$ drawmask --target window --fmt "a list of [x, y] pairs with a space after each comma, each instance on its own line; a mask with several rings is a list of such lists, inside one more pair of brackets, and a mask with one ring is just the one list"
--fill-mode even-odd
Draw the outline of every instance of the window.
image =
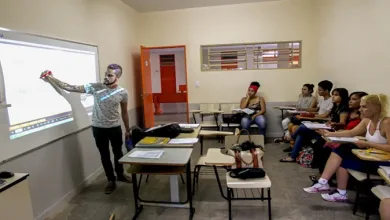
[[173, 55], [160, 55], [160, 66], [175, 66], [175, 56]]
[[268, 69], [286, 69], [301, 68], [301, 42], [297, 41], [292, 42], [285, 42], [265, 43], [247, 44], [219, 45], [201, 46], [201, 67], [202, 71], [212, 71], [245, 70]]

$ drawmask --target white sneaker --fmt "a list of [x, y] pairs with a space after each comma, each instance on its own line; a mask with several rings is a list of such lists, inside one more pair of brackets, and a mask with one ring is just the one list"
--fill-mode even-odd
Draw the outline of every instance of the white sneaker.
[[325, 201], [332, 202], [347, 202], [348, 200], [347, 194], [342, 195], [336, 190], [328, 194], [321, 194], [321, 196]]
[[325, 184], [315, 183], [317, 184], [313, 184], [311, 187], [303, 188], [304, 191], [308, 193], [313, 193], [328, 192], [330, 191], [330, 187], [329, 184]]

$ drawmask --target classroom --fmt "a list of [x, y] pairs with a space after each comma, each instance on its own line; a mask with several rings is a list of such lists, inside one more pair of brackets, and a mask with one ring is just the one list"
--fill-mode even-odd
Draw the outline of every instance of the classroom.
[[[157, 219], [339, 219], [390, 219], [390, 119], [387, 114], [390, 76], [390, 12], [390, 1], [385, 0], [62, 0], [0, 0], [0, 139], [3, 144], [0, 148], [0, 220]], [[147, 133], [151, 127], [176, 122], [186, 128], [170, 139], [179, 143], [164, 142], [163, 152], [148, 161], [129, 156], [138, 149], [161, 149], [136, 145], [134, 129]], [[22, 38], [31, 45], [41, 43], [48, 48], [65, 48], [87, 54], [57, 60], [49, 55], [23, 60], [23, 56], [8, 46]], [[63, 108], [66, 115], [57, 113], [60, 122], [18, 135], [17, 121], [43, 120], [58, 108]], [[249, 166], [243, 158], [253, 155], [252, 164], [266, 173], [260, 178], [244, 180], [232, 176], [232, 167]], [[249, 139], [257, 146], [246, 155], [230, 147]], [[102, 118], [115, 117], [117, 131], [95, 125]], [[103, 149], [105, 141], [115, 145], [112, 131], [122, 135], [116, 143], [120, 147]], [[39, 70], [21, 69], [30, 62], [48, 66]], [[40, 109], [49, 115], [31, 118]], [[67, 75], [56, 67], [57, 63], [72, 73]], [[25, 101], [14, 99], [11, 93], [25, 96]], [[17, 108], [25, 119], [15, 118]], [[179, 142], [179, 138], [191, 139], [191, 143]], [[118, 176], [116, 185], [114, 177], [113, 163]], [[121, 181], [117, 173], [124, 169]], [[15, 58], [12, 64], [8, 63], [10, 56]], [[115, 102], [115, 109], [110, 106], [110, 102]], [[58, 80], [68, 80], [71, 85]]]

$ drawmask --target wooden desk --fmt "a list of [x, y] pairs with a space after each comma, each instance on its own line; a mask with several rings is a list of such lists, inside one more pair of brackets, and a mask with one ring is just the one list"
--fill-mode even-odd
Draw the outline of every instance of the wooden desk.
[[295, 107], [283, 106], [277, 106], [273, 108], [281, 111], [282, 120], [283, 118], [284, 120], [284, 111], [290, 110], [294, 110], [296, 109]]
[[[129, 155], [135, 151], [139, 151], [156, 150], [156, 148], [135, 148], [122, 157], [118, 162], [122, 164], [129, 164], [132, 166], [127, 170], [132, 176], [134, 202], [136, 211], [132, 219], [136, 219], [143, 209], [143, 205], [150, 205], [174, 207], [189, 208], [190, 212], [190, 220], [193, 216], [195, 211], [192, 204], [191, 175], [191, 162], [190, 160], [193, 149], [189, 148], [159, 148], [159, 150], [163, 150], [164, 152], [160, 158], [156, 159], [130, 158]], [[170, 175], [170, 179], [171, 201], [150, 201], [139, 198], [139, 188], [136, 174]], [[179, 202], [178, 174], [182, 173], [186, 173], [187, 196], [187, 200], [183, 202]]]
[[356, 149], [352, 149], [352, 153], [358, 157], [359, 159], [367, 161], [384, 161], [382, 162], [389, 161], [390, 159], [390, 154], [384, 154], [386, 155], [380, 154], [376, 154], [367, 152], [367, 150]]
[[[193, 148], [196, 143], [194, 144], [173, 144], [155, 145], [151, 146], [147, 145], [140, 145], [137, 143], [135, 147], [138, 148], [163, 148], [161, 147], [168, 148]], [[182, 133], [174, 139], [187, 138], [197, 138], [201, 129], [201, 126], [198, 127], [194, 129], [194, 132], [190, 133]]]
[[382, 177], [380, 178], [383, 178], [387, 184], [390, 184], [390, 178], [382, 168], [379, 168], [378, 170], [378, 174]]
[[27, 178], [30, 174], [19, 173], [15, 173], [14, 177], [7, 179], [1, 179], [6, 181], [6, 183], [0, 186], [0, 219], [9, 220], [33, 220], [34, 218], [29, 188]]

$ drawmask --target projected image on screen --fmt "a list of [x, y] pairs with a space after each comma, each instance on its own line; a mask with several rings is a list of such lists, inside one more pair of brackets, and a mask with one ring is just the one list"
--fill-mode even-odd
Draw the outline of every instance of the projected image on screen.
[[[96, 54], [92, 52], [67, 49], [23, 42], [0, 39], [0, 70], [3, 74], [5, 89], [5, 97], [7, 102], [13, 106], [8, 108], [10, 139], [14, 139], [20, 137], [62, 124], [73, 121], [71, 104], [57, 93], [50, 84], [45, 82], [39, 78], [40, 73], [45, 70], [51, 70], [55, 77], [70, 84], [81, 85], [92, 82], [96, 82], [97, 78], [96, 73]], [[80, 97], [80, 102], [90, 115], [93, 104], [93, 97], [86, 94], [78, 94]]]

